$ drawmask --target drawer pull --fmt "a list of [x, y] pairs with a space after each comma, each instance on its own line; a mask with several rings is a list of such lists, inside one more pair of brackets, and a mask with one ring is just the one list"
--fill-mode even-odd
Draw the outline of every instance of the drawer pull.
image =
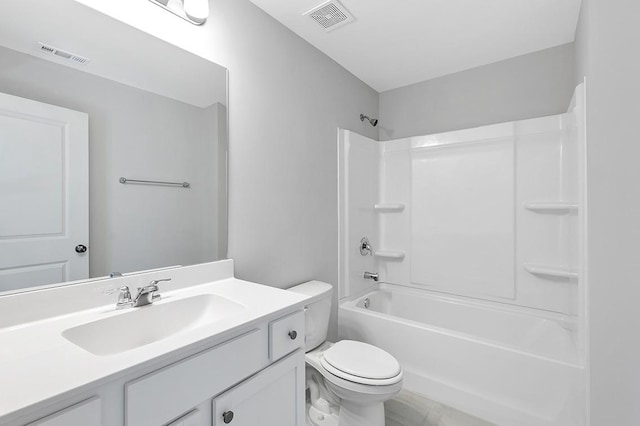
[[296, 330], [291, 330], [288, 334], [291, 340], [295, 340], [297, 338], [297, 334], [298, 334]]
[[234, 415], [233, 411], [227, 411], [222, 414], [223, 422], [226, 424], [230, 424], [234, 417]]

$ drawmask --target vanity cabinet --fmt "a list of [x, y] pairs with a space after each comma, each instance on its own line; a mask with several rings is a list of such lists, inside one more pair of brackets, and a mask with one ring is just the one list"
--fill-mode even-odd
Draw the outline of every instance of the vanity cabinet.
[[[0, 297], [0, 311], [9, 314], [0, 318], [0, 347], [11, 349], [0, 353], [0, 426], [207, 426], [229, 424], [246, 424], [270, 426], [304, 425], [305, 374], [304, 341], [305, 332], [304, 309], [307, 298], [300, 294], [234, 278], [232, 259], [211, 263], [141, 273], [131, 277], [113, 278], [107, 283], [97, 280], [75, 285], [53, 287]], [[117, 294], [112, 294], [110, 302], [103, 297], [104, 290], [171, 277], [174, 289], [163, 294], [162, 299], [148, 306], [119, 310], [115, 308]], [[25, 311], [24, 306], [36, 306], [40, 309]]]
[[0, 425], [21, 426], [207, 426], [215, 425], [304, 426], [305, 383], [304, 336], [304, 312], [299, 310], [247, 325], [210, 345], [202, 344], [193, 349], [185, 349], [162, 360], [151, 361], [108, 381], [69, 395], [54, 404], [47, 404], [19, 420], [5, 422], [0, 417]]

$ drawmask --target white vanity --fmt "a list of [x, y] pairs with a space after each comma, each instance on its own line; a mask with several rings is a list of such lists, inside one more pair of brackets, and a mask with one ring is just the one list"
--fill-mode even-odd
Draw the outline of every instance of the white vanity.
[[[85, 426], [157, 426], [244, 425], [287, 426], [304, 425], [304, 297], [298, 294], [236, 279], [233, 275], [233, 260], [216, 262], [37, 290], [0, 297], [0, 425]], [[134, 291], [152, 281], [171, 277], [171, 282], [159, 284], [161, 297], [148, 306], [116, 309], [117, 291], [105, 296], [112, 289], [128, 286]]]

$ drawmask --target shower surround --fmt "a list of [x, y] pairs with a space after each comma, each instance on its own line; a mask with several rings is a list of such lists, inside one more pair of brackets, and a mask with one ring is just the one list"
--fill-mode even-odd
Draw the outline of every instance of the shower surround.
[[[340, 254], [340, 284], [339, 337], [366, 341], [385, 349], [398, 358], [406, 372], [406, 388], [498, 424], [511, 425], [579, 426], [585, 424], [586, 388], [585, 247], [586, 201], [584, 111], [584, 85], [579, 86], [567, 114], [405, 139], [378, 142], [345, 130], [339, 130]], [[371, 242], [373, 256], [361, 256], [358, 246], [365, 235]], [[379, 273], [380, 284], [363, 278], [363, 271]]]

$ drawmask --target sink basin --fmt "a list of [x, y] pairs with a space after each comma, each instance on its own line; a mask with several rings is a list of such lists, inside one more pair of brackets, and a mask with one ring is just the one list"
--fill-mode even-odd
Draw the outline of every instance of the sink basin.
[[143, 346], [166, 338], [181, 332], [193, 329], [220, 320], [244, 310], [244, 306], [226, 298], [211, 294], [203, 294], [173, 301], [124, 310], [120, 314], [74, 327], [63, 331], [62, 336], [71, 342], [93, 354], [102, 356], [116, 354]]

